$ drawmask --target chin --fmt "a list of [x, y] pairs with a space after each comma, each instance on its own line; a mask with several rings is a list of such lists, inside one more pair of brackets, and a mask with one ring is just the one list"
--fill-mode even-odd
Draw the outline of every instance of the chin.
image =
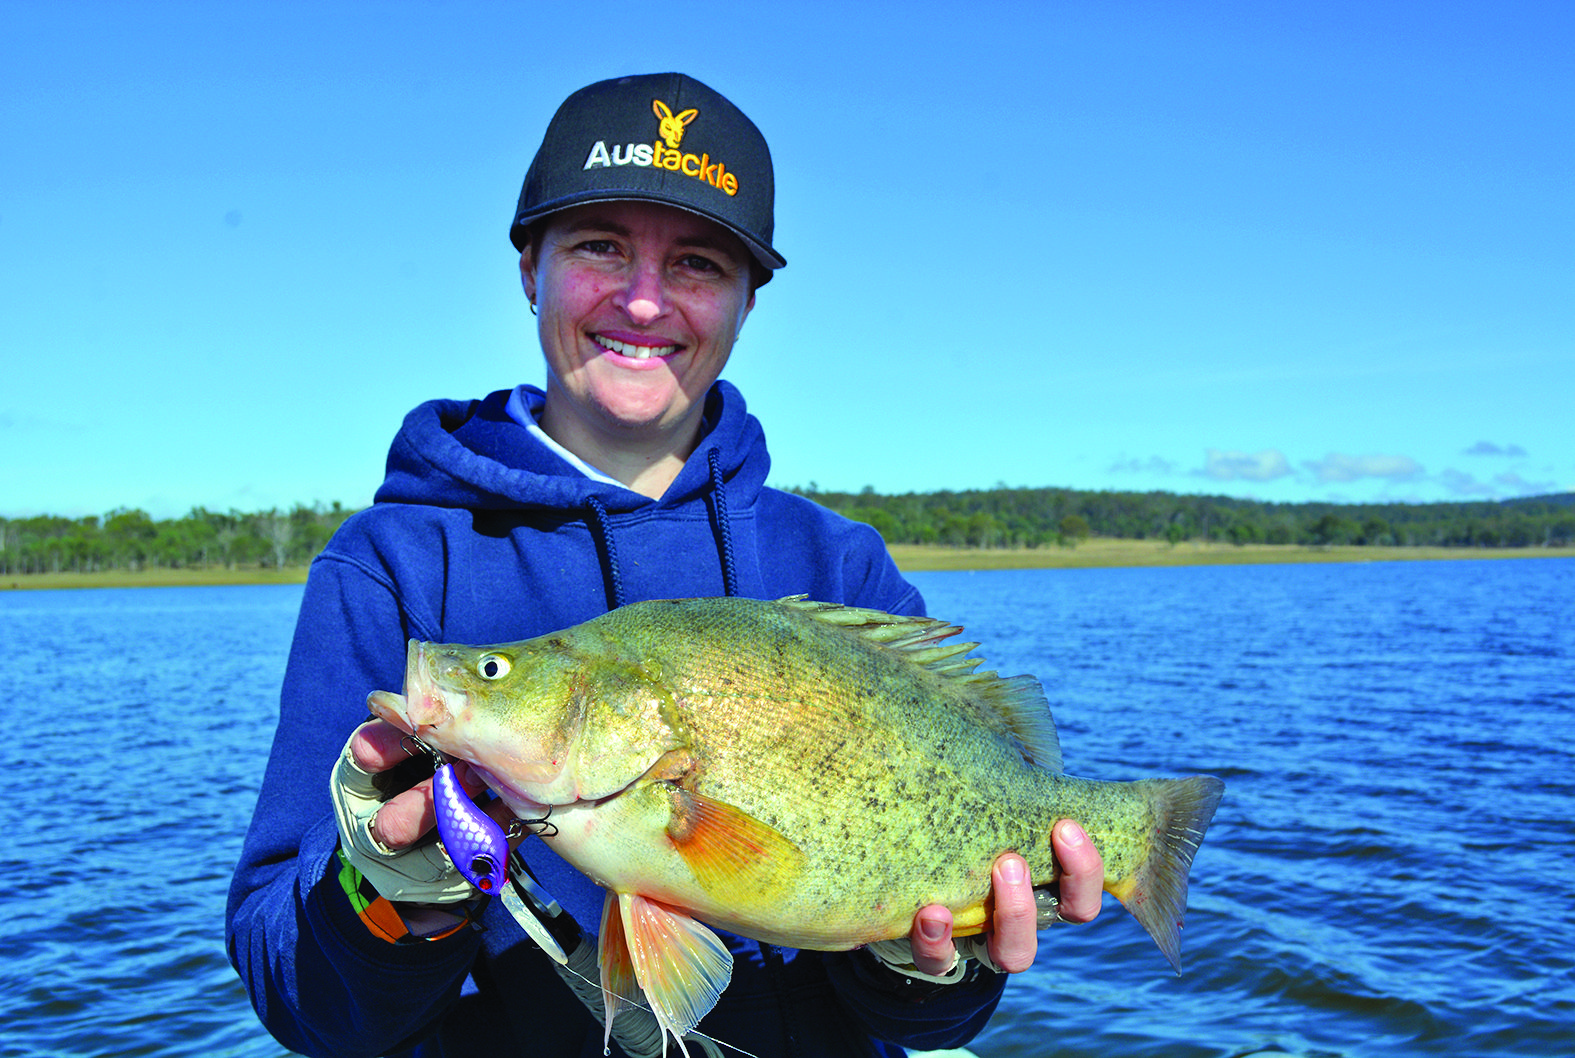
[[682, 414], [680, 395], [670, 391], [645, 395], [621, 394], [608, 395], [597, 401], [603, 415], [609, 420], [621, 426], [633, 429], [660, 425]]

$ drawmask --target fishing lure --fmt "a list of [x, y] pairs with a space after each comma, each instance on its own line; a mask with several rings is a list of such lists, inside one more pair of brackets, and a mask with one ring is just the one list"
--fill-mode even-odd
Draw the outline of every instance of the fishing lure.
[[510, 852], [504, 829], [475, 804], [465, 792], [454, 774], [452, 763], [437, 766], [434, 776], [433, 797], [439, 835], [450, 858], [463, 876], [482, 893], [491, 894], [498, 892], [506, 881], [506, 869]]

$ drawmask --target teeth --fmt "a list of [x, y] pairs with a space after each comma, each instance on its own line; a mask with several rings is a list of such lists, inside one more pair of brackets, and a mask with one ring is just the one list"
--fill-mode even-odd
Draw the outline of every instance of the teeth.
[[650, 346], [636, 345], [598, 335], [594, 335], [594, 340], [602, 347], [621, 355], [637, 359], [644, 359], [654, 356], [663, 356], [671, 354], [678, 349], [678, 345]]

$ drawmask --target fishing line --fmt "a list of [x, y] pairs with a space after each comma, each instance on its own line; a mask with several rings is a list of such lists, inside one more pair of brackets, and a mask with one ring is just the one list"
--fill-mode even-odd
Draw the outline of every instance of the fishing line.
[[[696, 1029], [691, 1029], [683, 1038], [678, 1040], [681, 1051], [685, 1041], [700, 1043], [706, 1052], [708, 1058], [720, 1058], [719, 1048], [726, 1048], [748, 1058], [760, 1058], [753, 1053], [705, 1034]], [[608, 997], [619, 998], [602, 986], [599, 981], [594, 981], [567, 964], [558, 967], [559, 971], [570, 973], [594, 988], [603, 995], [604, 1005]], [[630, 1005], [656, 1017], [654, 1010], [638, 1000], [628, 1000]], [[610, 1050], [604, 1049], [604, 1056], [610, 1054]], [[662, 1036], [665, 1037], [669, 1034], [663, 1029]]]

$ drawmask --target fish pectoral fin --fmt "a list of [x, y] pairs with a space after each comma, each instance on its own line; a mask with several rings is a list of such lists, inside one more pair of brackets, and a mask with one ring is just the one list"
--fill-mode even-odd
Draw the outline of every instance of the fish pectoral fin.
[[[682, 1045], [682, 1038], [712, 1009], [731, 978], [732, 955], [709, 927], [685, 914], [636, 893], [609, 893], [603, 937], [610, 933], [613, 920], [621, 920], [624, 956], [659, 1025]], [[602, 972], [605, 985], [609, 975], [605, 964]], [[604, 958], [610, 945], [603, 940]], [[607, 1023], [610, 1031], [611, 1013]]]
[[780, 887], [790, 885], [800, 870], [805, 856], [798, 846], [772, 827], [732, 805], [675, 786], [670, 788], [671, 814], [667, 830], [670, 839], [703, 888], [712, 895], [734, 901], [767, 898]]

